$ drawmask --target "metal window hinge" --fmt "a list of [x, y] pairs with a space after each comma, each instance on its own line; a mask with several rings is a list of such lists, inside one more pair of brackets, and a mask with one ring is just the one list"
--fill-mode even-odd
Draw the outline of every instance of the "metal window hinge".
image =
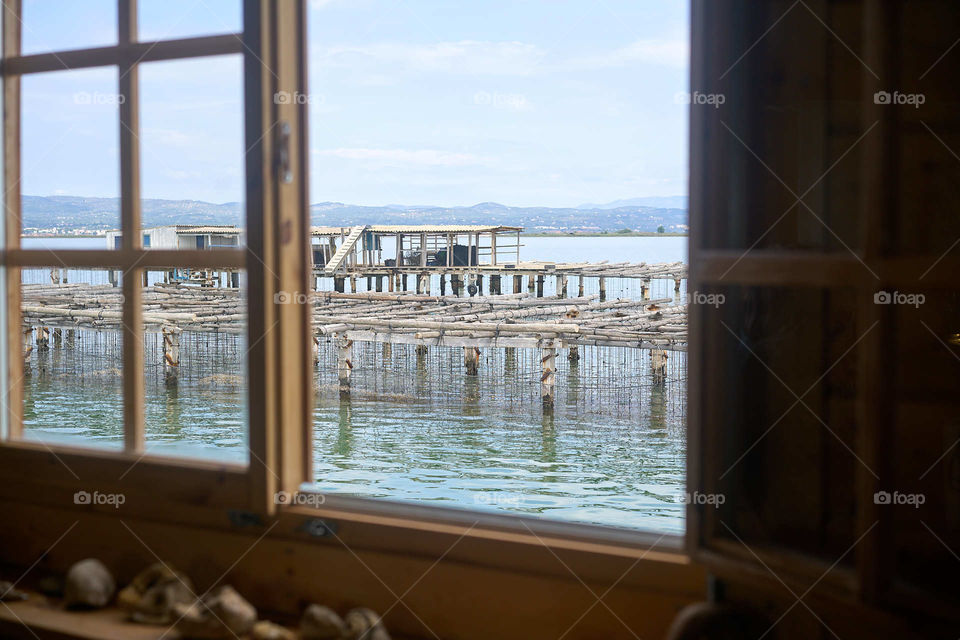
[[249, 511], [239, 510], [228, 510], [228, 517], [232, 525], [238, 527], [263, 526], [263, 519], [257, 514]]
[[279, 126], [279, 133], [277, 137], [277, 163], [278, 179], [283, 183], [288, 184], [293, 181], [293, 176], [290, 164], [290, 148], [291, 128], [288, 122], [281, 122]]

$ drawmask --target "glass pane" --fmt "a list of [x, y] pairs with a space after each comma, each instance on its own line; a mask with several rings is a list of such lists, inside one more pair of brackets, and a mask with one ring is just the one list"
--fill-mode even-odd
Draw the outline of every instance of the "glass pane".
[[[687, 111], [673, 97], [688, 88], [688, 4], [615, 0], [591, 11], [576, 3], [501, 1], [451, 4], [433, 1], [313, 2], [309, 4], [309, 94], [277, 96], [279, 100], [306, 104], [309, 112], [314, 280], [320, 294], [316, 302], [318, 382], [314, 430], [315, 487], [324, 491], [579, 522], [681, 533], [684, 529], [686, 354], [684, 333]], [[534, 340], [514, 342], [460, 326], [440, 331], [416, 323], [500, 321], [566, 323], [582, 312], [593, 327], [637, 333], [645, 326], [644, 314], [676, 314], [677, 324], [658, 323], [649, 336], [626, 343], [571, 338], [553, 351]], [[638, 264], [675, 263], [646, 281]], [[628, 306], [637, 313], [615, 316], [600, 300]], [[463, 229], [463, 225], [518, 227], [501, 233]], [[621, 264], [601, 280], [597, 271], [603, 261]], [[377, 322], [402, 318], [409, 326], [392, 329]], [[660, 299], [654, 310], [642, 298]]]
[[906, 584], [927, 589], [948, 598], [955, 598], [960, 592], [953, 578], [951, 551], [960, 548], [960, 402], [957, 392], [957, 375], [960, 370], [960, 294], [954, 291], [916, 288], [897, 298], [890, 296], [893, 340], [890, 362], [894, 364], [895, 401], [893, 405], [891, 445], [888, 449], [890, 477], [884, 477], [880, 489], [886, 492], [880, 505], [882, 515], [890, 524], [896, 577]]
[[242, 85], [242, 59], [239, 55], [225, 56], [144, 64], [140, 65], [142, 201], [143, 246], [152, 249], [200, 249], [241, 247], [244, 243], [244, 139]]
[[[10, 357], [23, 357], [24, 419], [24, 439], [88, 447], [123, 448], [123, 411], [122, 368], [123, 339], [119, 315], [121, 311], [121, 279], [118, 273], [99, 269], [68, 269], [58, 266], [24, 269], [22, 273], [22, 318], [23, 352]], [[111, 277], [117, 282], [117, 287], [109, 283]]]
[[151, 454], [199, 457], [224, 461], [246, 463], [248, 458], [247, 425], [247, 330], [246, 277], [243, 271], [208, 268], [171, 268], [147, 272], [148, 285], [143, 292], [145, 339], [146, 450]]
[[238, 33], [242, 31], [242, 9], [240, 0], [138, 0], [139, 40], [144, 41], [162, 40], [228, 33]]
[[117, 43], [117, 0], [84, 0], [80, 2], [73, 0], [22, 0], [22, 54], [30, 54], [113, 45]]
[[[702, 511], [712, 534], [739, 544], [730, 532], [752, 547], [786, 547], [836, 561], [856, 539], [855, 479], [863, 461], [857, 452], [856, 410], [859, 351], [856, 347], [861, 338], [856, 321], [857, 298], [852, 290], [839, 289], [738, 287], [730, 286], [711, 291], [720, 303], [703, 307], [704, 348], [709, 375], [704, 379], [700, 420], [706, 429], [701, 447], [710, 463], [705, 466], [704, 492], [694, 504]], [[842, 560], [848, 565], [854, 561], [852, 553]]]
[[112, 67], [27, 75], [21, 79], [22, 98], [21, 181], [24, 247], [104, 248], [106, 231], [119, 228], [119, 103], [117, 70]]
[[[858, 51], [863, 21], [856, 12], [830, 12], [828, 29], [811, 10], [795, 10], [790, 1], [766, 2], [747, 12], [738, 28], [717, 39], [728, 45], [710, 53], [716, 68], [704, 74], [708, 86], [693, 87], [677, 101], [684, 110], [706, 118], [705, 126], [711, 137], [710, 157], [695, 159], [704, 174], [704, 193], [723, 194], [710, 200], [704, 222], [711, 249], [756, 250], [786, 248], [816, 251], [843, 251], [860, 248], [859, 228], [862, 207], [859, 180], [864, 154], [868, 151], [871, 122], [865, 122], [861, 86], [848, 80], [864, 72], [860, 59], [843, 48], [846, 44]], [[802, 52], [797, 52], [796, 42], [805, 42]]]

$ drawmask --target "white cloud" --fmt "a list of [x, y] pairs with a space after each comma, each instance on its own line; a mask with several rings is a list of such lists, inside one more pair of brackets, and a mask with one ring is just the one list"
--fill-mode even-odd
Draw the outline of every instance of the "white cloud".
[[432, 149], [383, 149], [361, 148], [339, 148], [314, 150], [315, 155], [328, 156], [351, 160], [379, 162], [388, 164], [434, 166], [463, 166], [484, 164], [485, 160], [472, 154], [450, 152]]
[[529, 75], [545, 55], [543, 51], [534, 45], [520, 42], [464, 41], [428, 44], [380, 43], [365, 45], [332, 47], [320, 55], [319, 66], [338, 66], [356, 68], [360, 63], [369, 62], [381, 68], [385, 64], [397, 65], [404, 70], [415, 71], [507, 75]]
[[642, 63], [683, 68], [689, 66], [689, 43], [686, 39], [677, 37], [673, 39], [659, 39], [639, 40], [608, 52], [572, 59], [564, 66], [575, 70], [625, 66], [634, 63]]

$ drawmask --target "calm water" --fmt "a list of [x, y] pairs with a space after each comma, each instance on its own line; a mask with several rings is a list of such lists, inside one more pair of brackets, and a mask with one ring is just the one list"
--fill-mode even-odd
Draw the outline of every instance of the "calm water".
[[[335, 390], [334, 348], [323, 343], [317, 375], [317, 400], [314, 416], [314, 462], [316, 486], [324, 491], [471, 508], [537, 514], [550, 518], [677, 532], [684, 530], [681, 498], [685, 479], [686, 365], [684, 354], [674, 354], [665, 389], [650, 384], [648, 353], [623, 349], [583, 349], [579, 364], [558, 356], [557, 409], [552, 418], [543, 418], [539, 405], [539, 353], [522, 350], [484, 350], [477, 379], [463, 375], [460, 349], [432, 349], [426, 358], [417, 359], [412, 347], [372, 345], [357, 347], [353, 402], [340, 403]], [[155, 453], [246, 461], [244, 355], [243, 337], [204, 334], [182, 337], [180, 386], [172, 390], [163, 385], [160, 336], [148, 334], [145, 347], [148, 450]], [[63, 334], [61, 345], [33, 355], [25, 391], [25, 418], [29, 438], [119, 448], [122, 439], [121, 346], [117, 332], [84, 330]], [[523, 238], [522, 259], [557, 261], [666, 262], [686, 261], [686, 238], [535, 238]], [[102, 248], [103, 239], [24, 239], [25, 247], [66, 248]], [[607, 292], [612, 298], [636, 295], [639, 284], [610, 281]], [[107, 283], [106, 273], [69, 272], [69, 280]], [[673, 295], [673, 282], [654, 282], [653, 297]], [[25, 272], [24, 282], [49, 282], [48, 271]]]

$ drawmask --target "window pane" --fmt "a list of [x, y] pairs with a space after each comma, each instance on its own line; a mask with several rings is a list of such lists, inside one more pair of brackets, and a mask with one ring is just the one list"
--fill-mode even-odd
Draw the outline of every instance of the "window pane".
[[[23, 357], [24, 419], [24, 439], [88, 447], [123, 448], [122, 352], [123, 340], [121, 320], [121, 278], [119, 274], [100, 269], [65, 269], [60, 264], [49, 267], [22, 270], [22, 318], [23, 352], [9, 357]], [[71, 246], [72, 239], [60, 239], [60, 244]], [[26, 239], [25, 246], [40, 244]], [[117, 282], [117, 286], [110, 284], [111, 278]]]
[[139, 37], [141, 41], [163, 40], [228, 33], [238, 33], [242, 31], [241, 0], [138, 0]]
[[151, 454], [199, 457], [234, 462], [246, 462], [248, 457], [247, 432], [247, 333], [246, 276], [242, 271], [210, 268], [172, 268], [147, 272], [149, 286], [143, 289], [143, 308], [145, 331], [146, 450]]
[[[833, 562], [851, 546], [858, 536], [854, 491], [859, 472], [874, 472], [857, 452], [857, 417], [859, 345], [870, 331], [857, 325], [858, 294], [851, 289], [781, 288], [724, 286], [711, 292], [723, 296], [721, 305], [703, 307], [704, 353], [711, 354], [710, 363], [723, 363], [724, 369], [714, 366], [704, 384], [700, 419], [706, 429], [701, 446], [714, 460], [704, 471], [705, 495], [698, 504], [711, 535], [760, 547], [790, 547]], [[841, 561], [847, 565], [855, 560], [850, 553]]]
[[[576, 3], [500, 1], [456, 4], [421, 0], [413, 2], [314, 2], [309, 5], [309, 94], [276, 97], [309, 106], [314, 275], [317, 289], [337, 294], [316, 296], [318, 383], [313, 443], [316, 487], [324, 491], [678, 533], [684, 530], [686, 338], [666, 337], [670, 322], [655, 323], [651, 336], [628, 343], [569, 338], [550, 348], [533, 336], [511, 343], [501, 335], [463, 326], [483, 321], [556, 325], [582, 313], [588, 326], [616, 333], [640, 331], [645, 313], [677, 314], [677, 330], [685, 332], [683, 276], [687, 238], [667, 236], [686, 231], [686, 108], [673, 98], [687, 89], [687, 3], [613, 1], [592, 8]], [[611, 271], [602, 283], [595, 269], [599, 263], [680, 263], [680, 286], [668, 270], [645, 281], [634, 266]], [[595, 305], [617, 301], [636, 311], [616, 318]], [[463, 225], [519, 227], [523, 233], [470, 230]], [[570, 263], [593, 264], [584, 277]], [[660, 309], [648, 309], [642, 298], [659, 299]], [[387, 327], [385, 320], [403, 321], [404, 327]]]
[[[144, 231], [144, 247], [152, 249], [197, 249], [241, 247], [244, 243], [244, 142], [242, 83], [242, 58], [237, 55], [144, 64], [140, 66], [141, 106], [142, 224]], [[175, 225], [194, 226], [196, 233], [177, 232]]]
[[22, 54], [32, 54], [112, 45], [117, 43], [117, 0], [84, 0], [80, 2], [73, 0], [22, 0]]
[[119, 227], [119, 103], [117, 70], [112, 67], [27, 75], [21, 79], [22, 95], [21, 183], [24, 234], [29, 237], [69, 237], [65, 245], [74, 248], [104, 248], [104, 232]]

